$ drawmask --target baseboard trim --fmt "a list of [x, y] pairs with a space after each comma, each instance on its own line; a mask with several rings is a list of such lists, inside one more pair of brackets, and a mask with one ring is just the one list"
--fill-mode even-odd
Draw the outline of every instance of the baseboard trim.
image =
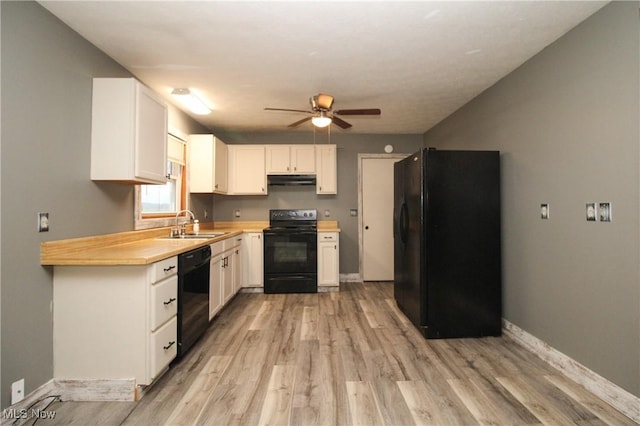
[[343, 274], [339, 274], [339, 278], [340, 282], [362, 282], [362, 279], [359, 273], [345, 273]]
[[503, 331], [504, 335], [533, 353], [550, 365], [574, 381], [582, 385], [592, 393], [614, 407], [635, 422], [640, 423], [640, 399], [566, 355], [552, 347], [548, 344], [508, 321], [503, 318]]
[[138, 391], [135, 379], [54, 379], [55, 387], [55, 391], [63, 401], [134, 401], [139, 399]]

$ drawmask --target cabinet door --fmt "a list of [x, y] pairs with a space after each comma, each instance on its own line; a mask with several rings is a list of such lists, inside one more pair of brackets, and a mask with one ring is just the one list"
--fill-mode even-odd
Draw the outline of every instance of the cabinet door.
[[223, 304], [222, 302], [222, 298], [223, 260], [223, 256], [221, 255], [212, 257], [210, 265], [210, 282], [209, 305], [209, 321], [213, 318], [221, 308]]
[[265, 164], [265, 150], [264, 145], [228, 145], [229, 155], [229, 193], [239, 195], [267, 195]]
[[233, 274], [233, 294], [237, 293], [241, 287], [242, 279], [242, 262], [241, 247], [239, 246], [234, 249], [232, 254]]
[[213, 192], [218, 193], [226, 194], [228, 190], [228, 149], [226, 144], [216, 137], [215, 142], [215, 155], [214, 178]]
[[245, 247], [243, 259], [244, 263], [243, 286], [248, 287], [262, 287], [264, 278], [263, 273], [263, 244], [262, 233], [246, 233], [242, 241]]
[[167, 133], [167, 112], [166, 105], [158, 95], [133, 78], [93, 78], [91, 126], [91, 170], [90, 175], [92, 180], [116, 181], [128, 183], [166, 184]]
[[202, 135], [190, 135], [188, 144], [189, 158], [188, 168], [189, 174], [189, 191], [192, 193], [227, 193], [228, 156], [227, 147], [221, 140], [210, 134], [204, 134]]
[[167, 110], [165, 104], [149, 89], [141, 84], [136, 84], [136, 119], [135, 160], [135, 177], [156, 182], [166, 183], [167, 145]]
[[193, 193], [209, 193], [213, 192], [214, 168], [214, 135], [202, 134], [204, 135], [190, 135], [188, 145], [189, 160], [188, 164], [189, 180], [189, 191]]
[[339, 249], [338, 234], [333, 232], [318, 232], [318, 286], [335, 286], [339, 285]]
[[316, 194], [337, 194], [337, 158], [336, 145], [316, 145], [316, 172], [317, 176], [316, 181], [317, 188], [316, 189]]
[[232, 253], [231, 251], [227, 251], [223, 256], [222, 274], [223, 274], [222, 282], [223, 294], [223, 305], [227, 303], [234, 295], [233, 290], [233, 271], [234, 269]]
[[290, 151], [291, 165], [293, 174], [314, 174], [316, 170], [315, 167], [315, 149], [314, 145], [292, 145]]
[[287, 174], [292, 173], [290, 154], [290, 149], [289, 145], [265, 145], [266, 165], [266, 170], [267, 174]]

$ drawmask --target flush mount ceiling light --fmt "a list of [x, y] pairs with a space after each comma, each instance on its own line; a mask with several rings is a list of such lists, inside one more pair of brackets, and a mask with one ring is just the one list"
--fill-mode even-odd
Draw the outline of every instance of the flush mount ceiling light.
[[195, 114], [200, 115], [205, 115], [210, 114], [212, 110], [198, 97], [187, 88], [175, 88], [171, 93], [174, 97], [191, 111]]
[[320, 111], [320, 115], [319, 116], [315, 116], [312, 118], [312, 122], [314, 126], [321, 128], [329, 126], [332, 122], [332, 120], [330, 117], [326, 116], [324, 111]]

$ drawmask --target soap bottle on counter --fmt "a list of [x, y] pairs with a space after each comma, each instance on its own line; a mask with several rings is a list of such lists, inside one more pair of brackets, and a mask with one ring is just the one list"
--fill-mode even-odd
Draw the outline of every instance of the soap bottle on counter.
[[195, 219], [193, 222], [193, 233], [198, 236], [200, 228], [199, 221], [199, 220]]

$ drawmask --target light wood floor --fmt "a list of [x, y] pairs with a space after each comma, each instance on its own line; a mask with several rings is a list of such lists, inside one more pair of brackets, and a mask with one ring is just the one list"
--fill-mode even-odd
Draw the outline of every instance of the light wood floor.
[[391, 283], [345, 283], [340, 292], [305, 295], [271, 295], [240, 293], [213, 322], [208, 332], [182, 361], [167, 372], [140, 402], [99, 403], [55, 402], [46, 409], [56, 411], [55, 421], [39, 420], [37, 424], [212, 425], [429, 425], [475, 425], [588, 424], [633, 425], [633, 422], [514, 343], [504, 338], [425, 340], [397, 309], [393, 299], [393, 288]]

